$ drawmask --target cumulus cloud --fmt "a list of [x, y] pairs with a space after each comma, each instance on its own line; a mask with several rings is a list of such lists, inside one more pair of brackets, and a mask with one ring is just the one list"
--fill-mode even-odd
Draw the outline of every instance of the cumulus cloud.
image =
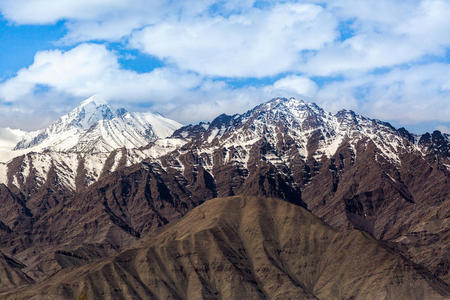
[[253, 6], [254, 0], [237, 1], [237, 0], [219, 2], [215, 0], [187, 1], [179, 0], [154, 0], [150, 1], [142, 0], [60, 0], [56, 1], [50, 0], [0, 0], [0, 10], [4, 17], [18, 24], [31, 24], [36, 25], [53, 24], [61, 20], [65, 21], [68, 29], [68, 34], [64, 37], [63, 42], [70, 43], [84, 42], [94, 40], [101, 40], [116, 41], [128, 35], [134, 30], [144, 26], [158, 23], [169, 18], [189, 18], [201, 15], [206, 12], [214, 5], [216, 11], [226, 14], [247, 9]]
[[79, 0], [75, 1], [65, 0], [58, 1], [44, 0], [13, 0], [15, 1], [2, 0], [0, 3], [0, 7], [4, 16], [9, 19], [21, 24], [43, 24], [54, 23], [61, 19], [82, 19], [86, 20], [99, 17], [101, 15], [107, 15], [108, 13], [125, 7], [127, 1], [119, 0]]
[[330, 9], [337, 11], [335, 16], [344, 20], [351, 20], [350, 24], [345, 25], [352, 32], [350, 36], [338, 41], [321, 49], [301, 65], [298, 69], [311, 75], [319, 75], [323, 76], [341, 74], [354, 71], [368, 71], [378, 68], [389, 67], [417, 61], [425, 56], [443, 56], [450, 45], [450, 17], [450, 5], [449, 1], [433, 0], [415, 2], [369, 1], [352, 5], [347, 1], [330, 2]]
[[334, 18], [320, 6], [309, 4], [280, 4], [269, 10], [254, 9], [243, 15], [204, 17], [186, 21], [182, 20], [162, 23], [147, 27], [133, 34], [130, 41], [130, 45], [137, 48], [146, 53], [171, 61], [183, 69], [192, 70], [205, 75], [225, 76], [230, 77], [237, 76], [241, 77], [250, 76], [258, 77], [272, 75], [288, 70], [299, 63], [301, 51], [320, 49], [327, 43], [333, 41], [336, 36], [336, 24]]
[[117, 56], [103, 45], [93, 44], [82, 44], [66, 52], [58, 50], [43, 51], [36, 54], [32, 65], [19, 71], [16, 76], [8, 80], [0, 85], [0, 97], [6, 101], [13, 102], [28, 97], [33, 94], [37, 87], [43, 86], [61, 93], [66, 93], [81, 98], [96, 94], [110, 100], [125, 99], [132, 101], [152, 100], [157, 101], [161, 98], [174, 97], [179, 95], [180, 90], [192, 88], [198, 85], [201, 80], [196, 75], [166, 68], [160, 68], [148, 73], [139, 74], [133, 71], [122, 69], [118, 62]]
[[340, 106], [353, 109], [371, 117], [387, 120], [396, 120], [405, 125], [434, 120], [448, 123], [450, 112], [450, 64], [444, 63], [432, 63], [424, 65], [398, 68], [379, 74], [359, 74], [324, 84], [316, 95], [318, 102], [327, 107], [334, 110]]
[[273, 88], [277, 90], [282, 91], [287, 94], [294, 94], [312, 97], [316, 95], [318, 88], [316, 83], [310, 79], [302, 76], [298, 76], [292, 75], [293, 76], [288, 76], [278, 80], [273, 84]]
[[[174, 63], [181, 68], [207, 75], [231, 77], [236, 76], [264, 76], [287, 72], [297, 72], [325, 76], [353, 71], [368, 71], [375, 68], [388, 67], [411, 62], [430, 55], [444, 55], [450, 43], [449, 2], [444, 0], [401, 1], [381, 0], [371, 0], [360, 2], [345, 0], [322, 1], [311, 0], [300, 3], [296, 1], [264, 1], [264, 6], [255, 0], [237, 1], [224, 1], [204, 0], [200, 1], [162, 0], [149, 1], [141, 0], [62, 0], [58, 1], [44, 0], [0, 0], [0, 10], [7, 19], [20, 24], [49, 24], [64, 20], [69, 33], [61, 40], [67, 44], [95, 40], [118, 41], [129, 41], [127, 45]], [[344, 27], [346, 34], [340, 32]]]

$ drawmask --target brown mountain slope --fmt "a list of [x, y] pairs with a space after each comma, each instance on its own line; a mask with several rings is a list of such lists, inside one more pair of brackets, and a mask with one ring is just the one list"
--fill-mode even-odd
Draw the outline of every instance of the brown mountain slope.
[[[4, 233], [3, 249], [25, 263], [27, 273], [35, 279], [40, 280], [67, 266], [70, 261], [75, 266], [89, 262], [96, 258], [109, 256], [128, 247], [139, 237], [183, 216], [192, 208], [215, 196], [216, 187], [213, 179], [209, 173], [203, 169], [189, 172], [187, 178], [169, 168], [165, 170], [158, 165], [145, 162], [119, 170], [105, 176], [87, 189], [66, 199], [35, 218], [31, 226], [22, 228], [14, 227], [8, 232]], [[273, 168], [267, 168], [248, 182], [255, 182], [252, 188], [245, 189], [248, 194], [255, 195], [259, 193], [286, 198], [292, 194], [292, 189], [287, 186], [282, 175], [276, 174]], [[217, 190], [223, 191], [227, 188], [218, 186]], [[302, 204], [298, 198], [290, 197], [295, 201]], [[263, 182], [263, 187], [256, 184]], [[269, 178], [274, 175], [275, 181]]]
[[441, 168], [436, 159], [430, 156], [424, 158], [411, 155], [402, 155], [402, 164], [395, 168], [380, 156], [378, 151], [370, 143], [366, 146], [361, 142], [354, 153], [344, 143], [330, 160], [322, 161], [321, 166], [316, 175], [302, 190], [302, 200], [306, 202], [311, 211], [327, 223], [338, 228], [357, 228], [370, 233], [377, 239], [388, 241], [391, 245], [414, 261], [425, 266], [440, 278], [449, 282], [450, 278], [450, 254], [449, 250], [450, 238], [450, 171]]
[[12, 288], [18, 287], [33, 283], [33, 280], [20, 270], [26, 267], [19, 262], [7, 256], [0, 252], [0, 292], [8, 290]]
[[180, 220], [170, 224], [155, 235], [146, 237], [139, 242], [138, 248], [125, 251], [114, 257], [67, 271], [63, 270], [51, 278], [37, 285], [2, 295], [5, 299], [75, 299], [84, 294], [89, 299], [444, 299], [450, 295], [449, 287], [423, 269], [390, 251], [370, 236], [357, 230], [339, 232], [330, 227], [301, 207], [278, 199], [242, 196], [210, 200], [190, 212]]

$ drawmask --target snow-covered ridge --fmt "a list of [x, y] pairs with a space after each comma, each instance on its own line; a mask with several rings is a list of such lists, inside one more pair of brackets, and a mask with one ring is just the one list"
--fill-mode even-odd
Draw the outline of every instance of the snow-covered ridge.
[[182, 173], [185, 168], [179, 156], [192, 152], [202, 159], [197, 162], [214, 176], [214, 164], [238, 164], [239, 168], [248, 169], [250, 161], [255, 161], [252, 150], [256, 144], [264, 144], [264, 151], [257, 158], [271, 163], [281, 170], [290, 168], [295, 161], [313, 159], [317, 161], [330, 158], [343, 146], [350, 150], [354, 159], [369, 146], [376, 147], [375, 160], [382, 159], [396, 166], [401, 165], [401, 154], [412, 153], [423, 156], [433, 153], [444, 154], [443, 164], [450, 165], [448, 136], [437, 132], [420, 136], [411, 134], [404, 129], [396, 129], [386, 122], [370, 119], [347, 110], [342, 110], [335, 114], [328, 113], [315, 104], [292, 98], [278, 98], [262, 104], [242, 114], [219, 116], [211, 122], [184, 126], [153, 113], [132, 113], [122, 109], [114, 111], [106, 104], [94, 98], [85, 101], [78, 107], [44, 130], [31, 133], [5, 131], [5, 145], [11, 147], [17, 139], [22, 138], [9, 158], [27, 154], [11, 164], [15, 174], [6, 176], [11, 169], [6, 160], [0, 160], [0, 183], [11, 184], [21, 188], [30, 177], [39, 185], [45, 181], [50, 170], [54, 168], [65, 187], [74, 191], [79, 174], [84, 174], [87, 185], [94, 183], [103, 174], [114, 171], [121, 167], [139, 163], [146, 159], [160, 165], [161, 169], [174, 168]]
[[143, 113], [129, 112], [122, 108], [115, 111], [104, 101], [94, 96], [82, 102], [79, 106], [69, 113], [65, 115], [45, 129], [25, 134], [23, 138], [17, 144], [13, 150], [23, 150], [39, 152], [45, 150], [64, 152], [70, 151], [77, 152], [110, 152], [121, 147], [130, 148], [137, 148], [145, 146], [156, 139], [168, 137], [182, 125], [175, 121], [165, 118], [161, 115], [148, 112]]
[[[298, 99], [277, 98], [260, 105], [243, 114], [230, 116], [222, 115], [211, 122], [183, 127], [175, 132], [174, 136], [194, 141], [200, 146], [197, 151], [199, 156], [202, 155], [206, 157], [205, 161], [210, 161], [214, 152], [220, 150], [231, 152], [235, 155], [226, 158], [246, 167], [249, 160], [250, 150], [255, 142], [263, 140], [273, 149], [271, 153], [267, 153], [264, 158], [274, 164], [284, 164], [289, 165], [292, 157], [292, 152], [275, 150], [285, 143], [284, 138], [288, 137], [292, 140], [299, 155], [305, 159], [309, 157], [319, 160], [332, 157], [343, 143], [348, 143], [350, 148], [354, 150], [360, 142], [367, 146], [371, 142], [378, 150], [378, 155], [395, 164], [400, 164], [400, 153], [415, 152], [424, 155], [428, 151], [423, 143], [419, 143], [421, 136], [407, 133], [406, 130], [397, 130], [388, 123], [364, 117], [352, 111], [342, 110], [334, 114], [325, 111], [314, 103], [308, 103]], [[409, 136], [409, 144], [404, 136], [405, 131]], [[208, 170], [213, 167], [205, 165]]]
[[[46, 180], [48, 174], [52, 168], [57, 173], [60, 180], [60, 184], [69, 190], [76, 191], [76, 178], [80, 173], [84, 174], [83, 181], [88, 185], [95, 183], [102, 174], [115, 171], [120, 167], [124, 167], [139, 163], [145, 159], [156, 159], [182, 146], [186, 142], [176, 139], [165, 138], [167, 139], [159, 139], [153, 142], [151, 147], [147, 148], [133, 149], [118, 149], [114, 150], [109, 153], [105, 152], [89, 153], [48, 151], [40, 152], [31, 152], [17, 158], [20, 162], [18, 166], [18, 170], [11, 175], [10, 179], [6, 176], [9, 165], [5, 163], [0, 163], [0, 183], [13, 185], [21, 189], [30, 178], [35, 181], [37, 186], [41, 186]], [[111, 163], [106, 162], [111, 159]]]

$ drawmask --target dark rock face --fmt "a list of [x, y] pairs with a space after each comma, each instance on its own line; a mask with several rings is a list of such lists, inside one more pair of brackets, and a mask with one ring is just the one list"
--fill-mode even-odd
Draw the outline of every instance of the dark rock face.
[[426, 147], [434, 154], [446, 156], [448, 157], [450, 154], [450, 150], [449, 135], [445, 134], [443, 134], [439, 131], [437, 130], [430, 134], [427, 132], [420, 137], [419, 144], [420, 144]]
[[398, 132], [400, 135], [401, 136], [410, 142], [414, 142], [414, 136], [403, 127], [398, 129]]
[[[42, 183], [37, 176], [22, 177], [24, 160], [31, 159], [31, 155], [19, 157], [10, 162], [7, 185], [0, 185], [0, 250], [27, 265], [22, 271], [37, 280], [41, 280], [64, 268], [79, 267], [122, 251], [143, 237], [159, 231], [209, 199], [238, 195], [268, 197], [276, 197], [305, 208], [323, 221], [339, 230], [358, 229], [383, 242], [385, 246], [424, 268], [440, 279], [449, 282], [450, 256], [448, 252], [450, 219], [450, 173], [449, 136], [436, 131], [419, 137], [401, 129], [397, 130], [387, 123], [365, 118], [351, 111], [340, 111], [334, 117], [315, 105], [286, 99], [275, 99], [241, 115], [221, 115], [212, 122], [186, 126], [176, 131], [172, 138], [182, 139], [185, 143], [174, 151], [127, 166], [131, 154], [124, 149], [112, 152], [105, 161], [97, 181], [88, 178], [84, 159], [79, 159], [74, 188], [69, 189], [61, 166], [54, 163]], [[119, 165], [114, 171], [110, 171], [115, 164]]]

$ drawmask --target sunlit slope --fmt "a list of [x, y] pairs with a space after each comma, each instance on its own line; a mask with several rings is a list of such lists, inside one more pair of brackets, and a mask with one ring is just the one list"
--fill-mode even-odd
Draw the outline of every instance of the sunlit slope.
[[126, 251], [112, 258], [68, 271], [62, 271], [41, 284], [4, 296], [11, 299], [28, 299], [31, 295], [38, 299], [76, 299], [85, 293], [88, 299], [444, 299], [449, 296], [448, 286], [403, 258], [386, 249], [377, 241], [366, 234], [356, 230], [340, 232], [333, 229], [301, 207], [284, 201], [270, 198], [246, 197], [230, 197], [211, 200], [194, 209], [180, 220], [165, 227], [156, 235], [148, 236], [140, 241], [136, 249]]

